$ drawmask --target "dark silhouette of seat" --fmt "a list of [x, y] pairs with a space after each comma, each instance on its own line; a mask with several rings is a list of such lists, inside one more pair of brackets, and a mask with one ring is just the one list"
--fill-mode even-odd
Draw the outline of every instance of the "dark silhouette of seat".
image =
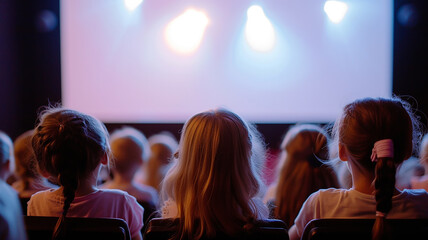
[[27, 204], [30, 199], [31, 198], [20, 198], [22, 197], [19, 198], [23, 214], [26, 215], [27, 215]]
[[144, 225], [141, 232], [142, 232], [143, 235], [148, 224], [152, 218], [160, 217], [160, 216], [155, 205], [151, 202], [143, 201], [138, 201], [138, 202], [144, 209], [144, 213], [143, 217]]
[[[371, 240], [371, 233], [375, 219], [315, 219], [308, 223], [306, 226], [303, 234], [301, 240], [327, 240], [325, 239], [334, 240], [338, 239], [353, 240]], [[428, 239], [428, 219], [385, 219], [391, 231], [391, 239]]]
[[[283, 221], [275, 219], [267, 219], [265, 220], [256, 220], [253, 224], [249, 224], [244, 227], [241, 233], [236, 236], [231, 237], [223, 233], [217, 233], [216, 238], [210, 238], [204, 237], [203, 240], [215, 240], [219, 239], [232, 240], [239, 240], [243, 239], [250, 240], [288, 240], [289, 238], [285, 223]], [[144, 240], [167, 240], [172, 238], [177, 232], [179, 221], [176, 217], [175, 219], [169, 218], [165, 219], [159, 218], [153, 218], [149, 223], [143, 237]]]
[[[109, 240], [131, 240], [129, 229], [127, 224], [124, 220], [116, 218], [77, 218], [67, 217], [65, 220], [65, 226], [66, 230], [65, 235], [67, 239], [90, 240], [98, 239]], [[24, 216], [24, 220], [28, 237], [29, 240], [48, 239], [52, 239], [53, 230], [59, 217]]]

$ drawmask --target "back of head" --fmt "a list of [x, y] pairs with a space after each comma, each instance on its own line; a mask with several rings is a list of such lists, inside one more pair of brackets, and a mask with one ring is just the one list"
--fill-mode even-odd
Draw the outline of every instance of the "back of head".
[[34, 155], [31, 143], [31, 141], [33, 134], [33, 130], [28, 130], [19, 136], [14, 142], [15, 169], [16, 173], [20, 179], [25, 179], [32, 178], [37, 179], [41, 177], [38, 171], [38, 167], [37, 162]]
[[[288, 130], [281, 145], [282, 152], [280, 165], [281, 169], [278, 182], [275, 200], [276, 205], [275, 214], [276, 217], [285, 221], [288, 226], [293, 225], [295, 219], [303, 203], [310, 194], [320, 189], [339, 186], [336, 174], [333, 168], [328, 165], [323, 163], [320, 159], [328, 159], [328, 150], [329, 138], [323, 129], [315, 125], [305, 124], [294, 126]], [[297, 188], [295, 183], [300, 183]]]
[[[413, 147], [418, 141], [420, 135], [418, 131], [418, 122], [413, 116], [407, 103], [397, 98], [391, 99], [385, 99], [381, 98], [375, 99], [368, 98], [355, 101], [345, 107], [342, 115], [335, 125], [335, 138], [338, 143], [343, 145], [347, 149], [354, 164], [358, 165], [360, 169], [364, 169], [366, 176], [372, 176], [374, 179], [376, 202], [377, 218], [373, 231], [373, 239], [383, 239], [385, 235], [383, 224], [383, 220], [392, 207], [392, 198], [395, 188], [395, 183], [396, 167], [411, 156]], [[376, 158], [374, 162], [371, 160], [372, 152], [375, 143], [386, 139], [391, 139], [393, 144], [393, 157], [388, 157]]]
[[[428, 166], [428, 134], [425, 134], [423, 138], [422, 142], [420, 146], [419, 158], [420, 163], [424, 165], [425, 166]], [[428, 167], [424, 167], [426, 168]], [[426, 174], [428, 174], [427, 172]]]
[[178, 150], [178, 143], [174, 136], [169, 132], [162, 132], [157, 134], [150, 136], [148, 140], [150, 145], [151, 154], [145, 167], [145, 183], [159, 190], [161, 182], [163, 179], [171, 164], [172, 157], [174, 153]]
[[138, 165], [140, 165], [149, 158], [150, 152], [150, 148], [147, 140], [143, 133], [136, 129], [131, 127], [126, 126], [120, 129], [116, 130], [111, 134], [110, 141], [112, 151], [114, 158], [114, 168], [117, 173], [121, 174], [125, 174], [131, 172], [135, 173]]
[[246, 123], [237, 115], [229, 111], [220, 109], [197, 114], [187, 121], [183, 129], [179, 146], [178, 159], [172, 169], [168, 173], [164, 182], [163, 191], [176, 202], [181, 226], [179, 235], [197, 239], [204, 235], [213, 236], [218, 230], [232, 235], [240, 230], [244, 223], [256, 217], [255, 208], [252, 203], [251, 198], [257, 194], [259, 189], [259, 183], [253, 171], [251, 156], [252, 140]]
[[76, 111], [62, 108], [49, 108], [41, 113], [39, 122], [35, 129], [32, 140], [32, 146], [41, 171], [45, 172], [58, 179], [58, 183], [63, 186], [64, 202], [64, 211], [62, 216], [59, 220], [54, 234], [56, 235], [60, 232], [63, 220], [66, 215], [71, 202], [74, 200], [75, 193], [80, 181], [88, 177], [96, 168], [100, 163], [102, 157], [109, 154], [108, 134], [104, 125], [99, 121], [93, 117]]
[[7, 173], [2, 172], [4, 171], [4, 167], [3, 165], [7, 163], [9, 161], [13, 161], [13, 157], [12, 152], [13, 144], [11, 138], [5, 133], [1, 131], [0, 132], [0, 176], [2, 176]]

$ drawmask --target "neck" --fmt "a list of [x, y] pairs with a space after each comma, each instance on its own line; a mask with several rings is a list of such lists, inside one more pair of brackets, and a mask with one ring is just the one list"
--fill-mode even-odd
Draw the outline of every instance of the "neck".
[[113, 182], [117, 184], [124, 184], [131, 183], [133, 180], [133, 174], [119, 174], [116, 172], [115, 176], [114, 174]]

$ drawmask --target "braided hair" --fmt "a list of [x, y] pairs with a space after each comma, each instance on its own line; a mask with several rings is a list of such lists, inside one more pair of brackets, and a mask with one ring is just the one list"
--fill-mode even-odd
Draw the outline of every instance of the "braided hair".
[[[359, 165], [361, 169], [365, 169], [367, 175], [373, 177], [374, 181], [376, 205], [376, 220], [373, 227], [372, 234], [372, 239], [376, 240], [383, 239], [387, 239], [390, 232], [384, 219], [392, 207], [392, 199], [395, 189], [395, 175], [397, 166], [412, 155], [412, 152], [421, 136], [419, 129], [419, 122], [413, 115], [408, 104], [397, 98], [389, 99], [377, 98], [379, 99], [366, 98], [354, 102], [345, 106], [341, 119], [336, 123], [334, 131], [336, 141], [337, 141], [345, 146], [357, 165]], [[376, 142], [384, 139], [391, 139], [393, 143], [393, 157], [382, 157], [371, 160], [372, 150]]]
[[64, 233], [63, 223], [71, 204], [75, 198], [75, 194], [80, 182], [89, 176], [96, 168], [99, 164], [103, 156], [110, 153], [110, 148], [108, 142], [108, 133], [104, 125], [96, 119], [88, 115], [72, 110], [61, 108], [48, 108], [40, 114], [40, 121], [36, 127], [32, 139], [32, 146], [41, 171], [45, 172], [56, 178], [58, 182], [63, 188], [64, 203], [63, 208], [63, 212], [58, 221], [54, 230], [53, 239], [60, 239]]

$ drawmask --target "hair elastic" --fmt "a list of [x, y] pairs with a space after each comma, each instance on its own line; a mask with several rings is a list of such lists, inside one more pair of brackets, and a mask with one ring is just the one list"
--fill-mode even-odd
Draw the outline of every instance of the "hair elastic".
[[372, 152], [371, 158], [372, 162], [377, 162], [378, 157], [379, 158], [388, 157], [392, 158], [394, 155], [394, 148], [392, 139], [384, 139], [376, 142], [375, 142]]
[[385, 213], [378, 211], [376, 211], [376, 217], [380, 217], [383, 218], [387, 215]]

